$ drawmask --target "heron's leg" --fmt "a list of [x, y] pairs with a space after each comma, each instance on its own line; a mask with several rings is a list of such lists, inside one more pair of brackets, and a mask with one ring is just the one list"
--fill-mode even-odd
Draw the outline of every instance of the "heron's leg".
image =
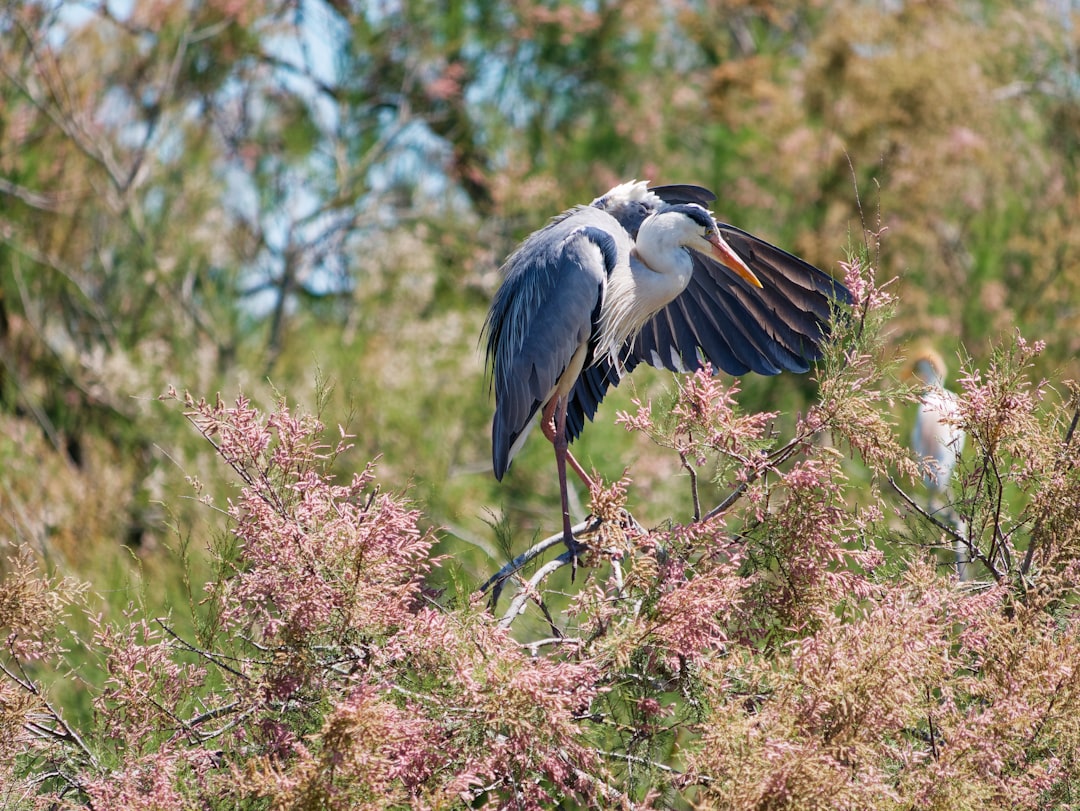
[[[541, 429], [548, 440], [555, 444], [559, 431], [556, 425], [556, 410], [558, 398], [554, 396], [545, 407], [541, 415]], [[566, 461], [574, 470], [590, 492], [594, 483], [592, 478], [567, 448], [566, 455]], [[562, 434], [565, 439], [565, 414]]]
[[576, 575], [578, 552], [578, 545], [573, 536], [568, 503], [568, 486], [566, 476], [566, 462], [568, 454], [568, 442], [565, 429], [567, 402], [565, 397], [558, 397], [555, 411], [555, 435], [553, 441], [556, 457], [560, 488], [563, 525], [563, 539], [572, 557], [572, 581]]

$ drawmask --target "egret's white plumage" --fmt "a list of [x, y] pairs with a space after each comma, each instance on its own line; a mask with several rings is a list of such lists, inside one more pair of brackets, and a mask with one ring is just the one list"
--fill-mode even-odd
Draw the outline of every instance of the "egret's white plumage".
[[[941, 357], [932, 351], [925, 351], [916, 357], [912, 373], [927, 386], [921, 394], [912, 435], [912, 449], [924, 465], [924, 482], [929, 492], [929, 505], [932, 510], [941, 510], [948, 498], [949, 488], [959, 458], [965, 443], [965, 434], [959, 424], [962, 416], [957, 395], [944, 387], [947, 370]], [[958, 540], [955, 545], [957, 571], [962, 582], [973, 575], [966, 544]], [[948, 514], [952, 515], [959, 535], [965, 534], [965, 525], [950, 507]]]
[[927, 386], [920, 396], [918, 410], [912, 436], [912, 447], [917, 456], [926, 462], [924, 480], [927, 487], [936, 494], [942, 494], [946, 492], [957, 462], [965, 442], [965, 434], [959, 426], [961, 417], [957, 395], [944, 387], [945, 367], [939, 356], [925, 354], [916, 360], [913, 373]]

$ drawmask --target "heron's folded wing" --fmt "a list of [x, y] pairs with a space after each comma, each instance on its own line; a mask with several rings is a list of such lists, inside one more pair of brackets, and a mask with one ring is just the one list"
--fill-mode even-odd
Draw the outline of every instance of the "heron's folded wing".
[[493, 432], [493, 461], [495, 476], [501, 479], [510, 463], [516, 440], [551, 394], [575, 353], [589, 342], [598, 315], [609, 270], [618, 259], [618, 247], [604, 220], [597, 224], [593, 215], [569, 216], [532, 235], [507, 262], [507, 276], [494, 301], [487, 324], [489, 358], [492, 362], [496, 404]]

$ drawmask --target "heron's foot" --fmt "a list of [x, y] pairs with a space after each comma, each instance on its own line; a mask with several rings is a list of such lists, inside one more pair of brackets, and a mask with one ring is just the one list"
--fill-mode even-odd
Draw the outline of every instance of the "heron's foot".
[[585, 556], [589, 549], [588, 544], [577, 540], [570, 531], [566, 531], [563, 540], [566, 546], [570, 556], [571, 568], [571, 582], [575, 582], [579, 561]]
[[555, 443], [557, 435], [556, 427], [553, 419], [542, 416], [540, 420], [540, 424], [542, 432], [549, 442]]

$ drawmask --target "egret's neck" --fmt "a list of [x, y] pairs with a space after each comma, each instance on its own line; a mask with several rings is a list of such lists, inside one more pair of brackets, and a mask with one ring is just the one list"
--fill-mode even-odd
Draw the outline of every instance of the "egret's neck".
[[920, 360], [916, 365], [915, 371], [917, 375], [929, 389], [944, 389], [944, 380], [942, 375], [927, 360]]

